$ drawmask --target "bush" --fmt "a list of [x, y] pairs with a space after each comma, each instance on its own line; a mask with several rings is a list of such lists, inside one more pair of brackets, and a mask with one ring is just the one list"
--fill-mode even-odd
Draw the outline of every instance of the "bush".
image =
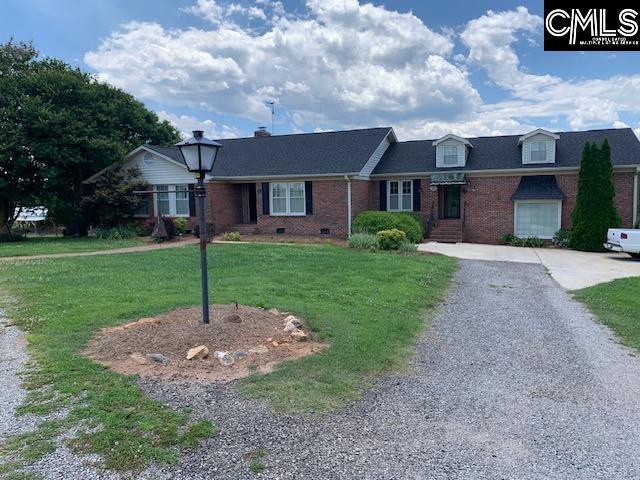
[[417, 245], [413, 243], [409, 242], [404, 242], [402, 243], [401, 243], [398, 249], [399, 253], [408, 254], [406, 255], [414, 254], [417, 250]]
[[0, 243], [11, 242], [23, 241], [27, 240], [26, 236], [26, 232], [24, 230], [12, 229], [11, 234], [5, 233], [0, 234]]
[[[213, 224], [207, 222], [206, 227], [206, 240], [210, 242], [213, 237], [215, 232], [215, 228]], [[193, 229], [193, 233], [195, 237], [200, 238], [200, 229], [198, 224], [196, 224]]]
[[502, 242], [507, 245], [519, 247], [528, 247], [539, 248], [544, 247], [545, 244], [543, 240], [535, 236], [531, 237], [518, 237], [511, 234], [507, 234], [502, 237]]
[[239, 241], [241, 240], [241, 236], [240, 232], [234, 231], [232, 232], [226, 232], [221, 235], [221, 240], [226, 241]]
[[354, 219], [353, 226], [353, 230], [360, 233], [376, 234], [381, 231], [386, 230], [398, 229], [405, 233], [408, 241], [414, 243], [419, 243], [423, 237], [423, 232], [419, 216], [413, 213], [406, 212], [365, 211], [361, 213]]
[[187, 229], [187, 219], [183, 217], [179, 217], [174, 220], [174, 223], [177, 234], [181, 235], [185, 233]]
[[102, 228], [102, 227], [94, 229], [94, 234], [95, 238], [99, 239], [108, 240], [118, 240], [132, 238], [139, 235], [139, 231], [135, 226], [131, 225], [132, 226], [120, 226], [109, 228]]
[[168, 217], [162, 217], [163, 219], [168, 238], [174, 238], [177, 234], [177, 229], [175, 223], [176, 218]]
[[404, 231], [395, 228], [388, 230], [383, 230], [376, 233], [376, 236], [378, 243], [379, 248], [383, 250], [397, 250], [401, 244], [407, 242], [407, 237]]
[[559, 229], [555, 234], [552, 240], [553, 244], [562, 248], [569, 248], [571, 239], [571, 231], [567, 229]]
[[378, 248], [378, 241], [376, 235], [368, 233], [354, 233], [349, 236], [347, 243], [350, 248], [370, 250], [373, 251]]

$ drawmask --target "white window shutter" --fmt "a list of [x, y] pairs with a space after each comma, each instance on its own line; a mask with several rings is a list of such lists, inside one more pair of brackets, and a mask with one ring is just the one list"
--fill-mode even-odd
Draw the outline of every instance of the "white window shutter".
[[444, 150], [442, 146], [438, 145], [436, 148], [436, 166], [439, 167], [443, 167], [444, 165]]
[[457, 147], [458, 161], [458, 166], [463, 167], [465, 166], [465, 161], [466, 149], [465, 145], [460, 145]]
[[547, 161], [551, 163], [555, 163], [555, 158], [556, 142], [553, 140], [551, 140], [547, 142]]
[[522, 162], [525, 163], [530, 163], [531, 159], [531, 142], [528, 141], [524, 141], [522, 149]]

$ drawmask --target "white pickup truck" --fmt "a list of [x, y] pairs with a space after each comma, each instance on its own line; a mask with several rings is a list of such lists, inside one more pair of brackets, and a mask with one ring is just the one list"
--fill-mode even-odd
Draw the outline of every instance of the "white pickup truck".
[[640, 259], [640, 229], [608, 229], [607, 241], [603, 246], [608, 250], [627, 253], [634, 258]]

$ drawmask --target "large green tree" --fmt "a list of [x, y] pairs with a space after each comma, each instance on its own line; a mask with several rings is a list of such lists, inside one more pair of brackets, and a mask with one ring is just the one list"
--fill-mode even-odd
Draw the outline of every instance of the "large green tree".
[[[80, 234], [84, 230], [80, 207], [83, 191], [83, 180], [123, 157], [126, 152], [146, 142], [168, 145], [179, 140], [178, 131], [166, 121], [160, 122], [158, 116], [126, 92], [97, 80], [94, 76], [54, 59], [38, 57], [37, 51], [29, 44], [18, 44], [11, 41], [0, 46], [0, 68], [10, 74], [0, 76], [0, 94], [3, 100], [0, 112], [0, 183], [0, 205], [10, 202], [19, 206], [28, 206], [38, 203], [47, 206], [55, 222], [73, 226]], [[9, 209], [3, 208], [3, 222], [6, 227], [10, 227], [12, 211], [9, 204]], [[22, 184], [29, 185], [29, 189], [23, 188]]]
[[608, 228], [620, 226], [620, 219], [615, 208], [615, 189], [613, 183], [613, 166], [611, 160], [611, 148], [606, 138], [600, 148], [594, 143], [587, 142], [584, 147], [579, 176], [576, 205], [572, 214], [572, 223], [571, 246], [577, 250], [590, 251], [602, 251]]

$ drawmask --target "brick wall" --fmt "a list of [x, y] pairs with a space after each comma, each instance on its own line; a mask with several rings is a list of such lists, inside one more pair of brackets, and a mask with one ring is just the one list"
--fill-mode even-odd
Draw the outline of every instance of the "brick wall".
[[207, 194], [205, 208], [207, 222], [213, 224], [216, 232], [221, 232], [242, 221], [242, 211], [241, 188], [241, 184], [235, 184], [215, 182], [209, 182], [206, 184]]

